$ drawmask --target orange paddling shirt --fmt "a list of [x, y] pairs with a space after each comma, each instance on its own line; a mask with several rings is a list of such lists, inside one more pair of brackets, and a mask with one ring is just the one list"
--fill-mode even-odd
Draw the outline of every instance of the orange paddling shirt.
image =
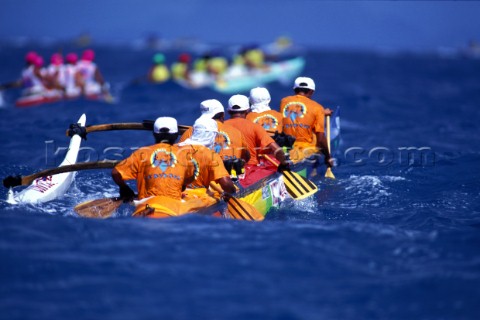
[[115, 167], [124, 180], [132, 180], [136, 179], [139, 199], [146, 198], [152, 196], [164, 196], [175, 199], [181, 199], [181, 194], [185, 179], [194, 175], [194, 168], [186, 158], [182, 158], [183, 154], [178, 146], [162, 143], [151, 145], [152, 146], [143, 147], [137, 150], [129, 157], [121, 162]]
[[283, 133], [296, 137], [296, 142], [301, 142], [314, 143], [314, 133], [324, 133], [324, 127], [325, 119], [323, 106], [313, 100], [301, 95], [295, 95], [293, 96], [289, 96], [282, 99], [280, 105], [280, 112], [283, 117]]
[[[237, 159], [241, 159], [242, 154], [242, 150], [249, 148], [242, 133], [237, 129], [229, 125], [223, 123], [217, 120], [218, 132], [213, 149], [215, 152], [219, 154], [221, 158], [225, 160], [239, 158]], [[180, 143], [191, 137], [193, 132], [193, 128], [188, 128], [190, 129], [186, 130], [179, 140]]]
[[182, 158], [186, 159], [190, 159], [191, 163], [193, 164], [194, 170], [195, 181], [187, 186], [190, 188], [208, 188], [211, 181], [215, 181], [221, 178], [230, 176], [226, 169], [220, 156], [212, 150], [202, 145], [185, 145], [180, 147], [180, 153]]

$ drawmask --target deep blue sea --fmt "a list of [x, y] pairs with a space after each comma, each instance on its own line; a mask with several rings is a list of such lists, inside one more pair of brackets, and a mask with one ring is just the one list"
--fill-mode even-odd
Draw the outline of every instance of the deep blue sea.
[[[285, 203], [259, 224], [194, 215], [165, 220], [131, 218], [132, 208], [125, 205], [115, 218], [103, 220], [85, 219], [74, 215], [73, 206], [85, 200], [117, 195], [117, 190], [107, 170], [81, 171], [65, 197], [44, 204], [13, 206], [0, 200], [0, 319], [113, 319], [403, 319], [479, 319], [480, 315], [480, 66], [480, 60], [429, 53], [410, 53], [320, 50], [307, 50], [304, 54], [307, 62], [303, 75], [314, 78], [317, 89], [313, 98], [328, 108], [341, 107], [341, 143], [336, 154], [338, 165], [333, 171], [337, 179], [327, 181], [321, 174], [313, 179], [320, 189], [313, 199]], [[191, 125], [199, 115], [199, 104], [203, 99], [217, 98], [226, 106], [229, 96], [208, 89], [188, 90], [174, 84], [154, 85], [133, 81], [149, 68], [153, 51], [126, 47], [96, 46], [97, 61], [117, 100], [114, 105], [85, 101], [65, 102], [24, 109], [13, 106], [18, 90], [4, 91], [4, 105], [0, 110], [0, 178], [15, 174], [27, 175], [59, 165], [69, 141], [64, 131], [84, 113], [88, 123], [137, 122], [162, 116], [175, 116], [180, 124]], [[145, 131], [92, 132], [83, 143], [79, 161], [121, 158], [128, 155], [132, 148], [153, 143], [151, 134]], [[0, 84], [18, 78], [26, 51], [35, 49], [48, 58], [59, 46], [19, 46], [1, 45], [0, 50]], [[272, 96], [272, 106], [277, 108], [282, 97], [292, 94], [291, 84], [267, 84]], [[6, 199], [7, 190], [1, 186], [0, 199]], [[166, 52], [170, 62], [178, 53]], [[82, 49], [62, 47], [65, 51]]]

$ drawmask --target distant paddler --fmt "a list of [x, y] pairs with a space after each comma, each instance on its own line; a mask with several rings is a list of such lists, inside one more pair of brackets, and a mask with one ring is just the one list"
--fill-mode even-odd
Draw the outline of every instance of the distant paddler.
[[169, 80], [170, 78], [170, 72], [168, 67], [166, 64], [166, 60], [164, 54], [160, 53], [156, 53], [153, 57], [153, 65], [150, 69], [148, 75], [148, 80], [151, 82], [160, 84], [165, 82]]
[[11, 82], [0, 85], [0, 90], [8, 89], [13, 88], [22, 88], [22, 96], [26, 96], [42, 94], [46, 92], [46, 88], [44, 82], [45, 72], [43, 68], [43, 59], [38, 53], [34, 51], [29, 51], [25, 56], [25, 66], [22, 71], [19, 79]]
[[183, 53], [178, 56], [178, 57], [177, 61], [172, 64], [170, 68], [171, 68], [171, 72], [173, 80], [177, 80], [189, 81], [191, 68], [191, 56], [187, 53]]
[[57, 90], [64, 91], [64, 62], [63, 57], [61, 53], [54, 53], [50, 58], [50, 64], [46, 68], [46, 76], [45, 76], [47, 83], [48, 88], [53, 90]]
[[76, 53], [70, 52], [65, 57], [66, 62], [64, 70], [64, 81], [63, 85], [64, 85], [65, 94], [66, 98], [76, 98], [80, 96], [81, 92], [81, 76], [79, 72], [77, 67], [78, 57]]
[[109, 84], [105, 80], [98, 66], [95, 62], [95, 52], [91, 49], [85, 49], [82, 54], [80, 61], [77, 62], [76, 67], [79, 74], [81, 75], [80, 79], [80, 83], [82, 94], [86, 96], [93, 96], [104, 95], [110, 99]]

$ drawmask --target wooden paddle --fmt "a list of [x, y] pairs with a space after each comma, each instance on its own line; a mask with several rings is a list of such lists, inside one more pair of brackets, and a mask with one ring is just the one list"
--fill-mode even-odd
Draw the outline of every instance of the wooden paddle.
[[12, 88], [16, 88], [21, 86], [21, 81], [16, 80], [18, 81], [13, 81], [6, 83], [0, 84], [0, 90], [8, 89]]
[[[85, 135], [88, 133], [102, 131], [128, 130], [144, 130], [153, 131], [154, 120], [145, 120], [140, 123], [115, 123], [107, 124], [91, 125], [84, 127], [80, 127], [85, 129]], [[190, 128], [189, 126], [179, 125], [178, 128], [180, 134], [183, 134], [186, 130]], [[66, 134], [68, 136], [72, 136], [73, 132], [69, 129], [67, 129]]]
[[54, 168], [48, 169], [26, 176], [9, 176], [3, 180], [3, 185], [7, 188], [18, 186], [25, 186], [31, 184], [36, 178], [44, 177], [67, 172], [78, 171], [92, 169], [97, 169], [112, 168], [121, 161], [120, 160], [112, 161], [106, 161], [80, 163], [69, 165], [62, 166]]
[[[75, 206], [74, 211], [80, 216], [88, 218], [101, 218], [103, 219], [111, 217], [116, 210], [122, 205], [123, 201], [121, 198], [115, 197], [111, 198], [106, 198], [86, 201]], [[227, 206], [230, 214], [233, 219], [244, 220], [250, 220], [259, 221], [264, 220], [264, 216], [252, 205], [244, 201], [231, 196], [227, 203]], [[224, 191], [213, 184], [209, 185], [220, 194]]]
[[74, 211], [79, 215], [83, 217], [90, 218], [101, 218], [103, 219], [111, 217], [116, 210], [122, 205], [123, 201], [121, 198], [115, 197], [110, 198], [106, 198], [86, 201], [75, 206]]
[[[300, 200], [308, 197], [316, 193], [318, 190], [317, 186], [311, 181], [297, 173], [289, 170], [282, 170], [283, 180], [285, 184], [287, 191], [294, 200]], [[272, 159], [269, 155], [263, 154], [266, 159], [277, 167], [279, 166], [277, 162]]]
[[[326, 117], [327, 125], [327, 138], [326, 136], [328, 148], [329, 153], [331, 152], [330, 143], [330, 116], [328, 116]], [[326, 174], [325, 172], [325, 177], [328, 178], [335, 179], [335, 177], [330, 167], [327, 167]]]
[[[227, 202], [227, 207], [230, 214], [233, 219], [243, 220], [260, 221], [264, 220], [264, 216], [252, 205], [240, 199], [231, 196]], [[224, 191], [222, 189], [212, 183], [210, 185], [211, 188], [220, 193]]]

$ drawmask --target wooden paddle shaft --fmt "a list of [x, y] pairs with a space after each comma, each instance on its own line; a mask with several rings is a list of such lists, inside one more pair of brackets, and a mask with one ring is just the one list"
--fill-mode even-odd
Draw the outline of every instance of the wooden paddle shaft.
[[44, 170], [28, 176], [23, 176], [21, 179], [21, 185], [28, 185], [32, 183], [37, 178], [49, 176], [62, 173], [76, 171], [92, 169], [99, 169], [112, 168], [121, 161], [119, 160], [115, 161], [108, 161], [90, 162], [80, 163], [69, 165], [62, 166], [54, 168]]
[[327, 144], [329, 153], [331, 152], [330, 149], [331, 151], [330, 144], [330, 116], [328, 116], [326, 117], [327, 133]]
[[[148, 120], [144, 120], [146, 121], [135, 123], [120, 123], [102, 124], [86, 126], [85, 128], [87, 133], [103, 131], [130, 130], [145, 130], [152, 131], [153, 127], [154, 121]], [[191, 127], [179, 124], [178, 128], [181, 135], [182, 134]], [[65, 135], [69, 136], [69, 130], [67, 130]]]

